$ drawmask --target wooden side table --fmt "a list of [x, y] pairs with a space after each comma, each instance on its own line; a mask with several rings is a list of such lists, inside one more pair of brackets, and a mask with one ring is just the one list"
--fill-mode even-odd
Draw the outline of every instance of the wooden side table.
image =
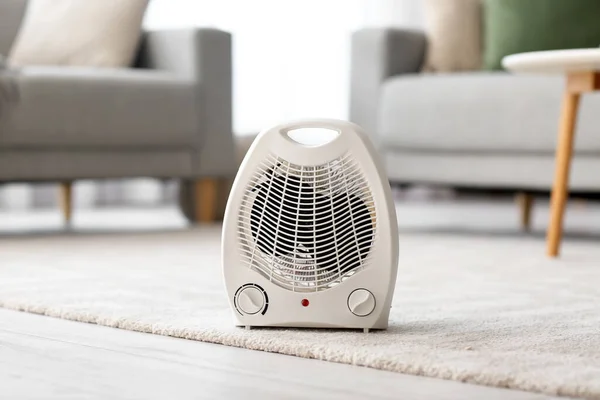
[[551, 257], [558, 257], [562, 235], [563, 219], [566, 201], [568, 196], [568, 186], [569, 176], [580, 96], [585, 93], [600, 90], [600, 47], [591, 49], [583, 49], [548, 51], [524, 53], [508, 56], [503, 59], [503, 66], [510, 71], [520, 72], [565, 74], [566, 79], [555, 158], [555, 172], [551, 198], [551, 213], [550, 222], [547, 233], [547, 254]]

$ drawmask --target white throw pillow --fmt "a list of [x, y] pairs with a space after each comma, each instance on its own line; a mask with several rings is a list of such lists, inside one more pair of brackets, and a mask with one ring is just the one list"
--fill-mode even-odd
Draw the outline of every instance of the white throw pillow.
[[428, 46], [425, 63], [424, 70], [431, 72], [450, 72], [476, 70], [481, 69], [482, 61], [482, 0], [425, 0], [425, 8], [426, 31], [428, 39]]
[[25, 18], [9, 55], [9, 63], [16, 66], [35, 65], [87, 66], [100, 67], [123, 67], [130, 66], [134, 59], [141, 34], [142, 22], [149, 0], [30, 0]]

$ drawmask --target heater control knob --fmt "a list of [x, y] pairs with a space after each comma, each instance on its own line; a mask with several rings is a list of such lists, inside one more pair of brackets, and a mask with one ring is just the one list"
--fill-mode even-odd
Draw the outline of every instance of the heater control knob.
[[239, 291], [236, 300], [238, 307], [243, 313], [252, 315], [257, 313], [263, 310], [265, 303], [265, 299], [264, 295], [262, 291], [256, 287], [252, 286], [248, 286]]
[[375, 308], [376, 303], [374, 295], [369, 291], [365, 289], [356, 289], [349, 295], [348, 300], [348, 306], [351, 312], [356, 315], [362, 317], [367, 316], [372, 313]]

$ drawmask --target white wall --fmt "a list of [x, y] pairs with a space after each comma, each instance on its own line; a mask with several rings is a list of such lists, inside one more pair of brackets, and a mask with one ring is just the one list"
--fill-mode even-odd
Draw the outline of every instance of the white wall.
[[232, 32], [234, 40], [234, 126], [237, 133], [255, 132], [282, 120], [306, 117], [320, 117], [347, 118], [349, 80], [350, 33], [364, 26], [400, 26], [416, 28], [423, 25], [421, 0], [222, 0], [153, 0], [146, 21], [146, 26], [150, 28], [196, 26], [212, 26]]

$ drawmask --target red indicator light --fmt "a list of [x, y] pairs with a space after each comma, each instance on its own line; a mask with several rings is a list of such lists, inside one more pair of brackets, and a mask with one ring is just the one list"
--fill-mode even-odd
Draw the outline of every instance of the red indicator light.
[[307, 307], [310, 304], [308, 299], [302, 299], [301, 303], [303, 307]]

